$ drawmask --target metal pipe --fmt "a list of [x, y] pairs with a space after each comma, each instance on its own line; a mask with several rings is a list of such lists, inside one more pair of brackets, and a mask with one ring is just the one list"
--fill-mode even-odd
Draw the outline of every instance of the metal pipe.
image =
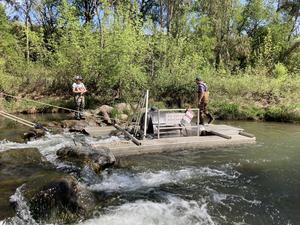
[[231, 139], [232, 137], [228, 135], [223, 134], [215, 131], [209, 131], [209, 133], [213, 134], [220, 137], [227, 139]]
[[254, 138], [255, 136], [254, 135], [243, 131], [239, 131], [239, 135], [245, 136], [250, 138]]
[[117, 124], [114, 124], [114, 127], [124, 133], [124, 135], [130, 139], [133, 143], [139, 146], [141, 145], [141, 142], [134, 137], [128, 132], [122, 128]]
[[4, 114], [11, 117], [19, 120], [32, 125], [34, 126], [36, 124], [32, 122], [24, 119], [16, 116], [3, 111], [0, 111], [0, 113]]
[[145, 112], [145, 116], [144, 131], [144, 137], [146, 137], [147, 131], [147, 127], [148, 123], [147, 125], [148, 117], [147, 119], [148, 115], [148, 102], [149, 98], [148, 100], [149, 96], [149, 90], [147, 90], [146, 93], [146, 101]]
[[34, 125], [27, 123], [17, 119], [4, 114], [0, 112], [0, 115], [8, 119], [10, 119], [14, 121], [29, 127], [34, 128]]
[[[186, 111], [186, 109], [160, 109], [161, 112], [164, 112], [171, 111], [169, 112], [174, 111]], [[194, 111], [199, 110], [198, 108], [191, 108], [190, 110]]]
[[200, 111], [198, 107], [197, 112], [197, 136], [200, 136], [200, 129], [199, 125], [200, 121]]
[[160, 110], [158, 110], [158, 140], [160, 137]]

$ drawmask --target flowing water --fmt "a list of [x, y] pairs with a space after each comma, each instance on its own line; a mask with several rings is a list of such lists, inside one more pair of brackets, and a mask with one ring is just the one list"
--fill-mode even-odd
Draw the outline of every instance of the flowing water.
[[[247, 131], [256, 135], [257, 139], [257, 144], [237, 147], [211, 149], [204, 151], [185, 151], [173, 153], [130, 157], [123, 161], [123, 166], [105, 171], [100, 177], [84, 171], [81, 174], [81, 182], [90, 190], [107, 199], [98, 205], [91, 217], [79, 221], [76, 225], [120, 224], [125, 225], [157, 224], [162, 225], [186, 225], [190, 224], [209, 225], [217, 224], [224, 225], [242, 225], [246, 224], [257, 225], [300, 225], [300, 126], [291, 124], [252, 122], [225, 122], [233, 125], [242, 127]], [[55, 151], [65, 145], [72, 142], [74, 134], [67, 133], [63, 134], [49, 135], [45, 138], [27, 143], [18, 143], [11, 141], [1, 141], [0, 146], [0, 151], [5, 151], [10, 148], [36, 147], [51, 162], [58, 168], [65, 166], [56, 161]], [[18, 202], [17, 215], [13, 221], [17, 224], [33, 224], [37, 223], [30, 217], [30, 212], [19, 188], [10, 190], [13, 196]], [[0, 204], [0, 221], [12, 214], [10, 209], [4, 204]], [[7, 132], [0, 133], [2, 139], [9, 137], [15, 128], [6, 128]], [[98, 140], [81, 136], [80, 138], [90, 143]], [[4, 186], [0, 188], [7, 193], [9, 188]], [[0, 191], [0, 200], [3, 201], [3, 191]], [[114, 137], [103, 141], [113, 141], [117, 138]]]

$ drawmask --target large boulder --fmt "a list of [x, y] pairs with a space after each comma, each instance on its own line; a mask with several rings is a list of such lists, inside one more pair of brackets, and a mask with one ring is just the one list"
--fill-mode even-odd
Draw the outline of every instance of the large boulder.
[[102, 121], [107, 124], [112, 124], [112, 123], [110, 116], [111, 112], [112, 114], [113, 107], [107, 105], [103, 105], [93, 111], [94, 114], [97, 115], [101, 115], [102, 117]]
[[86, 127], [95, 127], [99, 126], [98, 122], [96, 120], [90, 119], [86, 119], [88, 120], [65, 120], [61, 122], [61, 127], [67, 129], [71, 132], [78, 132], [86, 134], [88, 133], [85, 130]]
[[107, 105], [103, 105], [99, 107], [95, 110], [94, 111], [95, 114], [105, 113], [105, 112], [109, 114], [112, 112], [113, 108], [113, 107]]
[[96, 149], [89, 146], [67, 146], [63, 148], [58, 150], [56, 154], [60, 160], [64, 160], [68, 161], [73, 162], [83, 167], [87, 166], [96, 173], [98, 173], [108, 167], [113, 166], [116, 161], [116, 159], [112, 152], [107, 148], [98, 148]]
[[35, 139], [45, 136], [46, 132], [44, 129], [40, 128], [34, 128], [30, 129], [27, 133], [26, 131], [23, 136], [24, 139], [29, 141]]
[[[78, 220], [80, 216], [85, 216], [93, 210], [96, 204], [96, 197], [82, 185], [72, 176], [56, 170], [56, 168], [44, 158], [38, 150], [34, 148], [28, 148], [24, 149], [12, 149], [0, 152], [0, 185], [1, 189], [0, 196], [0, 208], [8, 208], [11, 206], [17, 210], [21, 208], [20, 204], [26, 203], [34, 220], [44, 223], [59, 224], [64, 224], [71, 221], [72, 222]], [[21, 186], [21, 194], [25, 201], [20, 202], [20, 198], [14, 195], [16, 189]], [[1, 221], [1, 215], [6, 217], [14, 217], [13, 210], [5, 214], [0, 213]]]
[[127, 121], [129, 117], [127, 114], [121, 114], [117, 117], [122, 121]]
[[115, 105], [116, 110], [120, 113], [130, 113], [132, 109], [131, 105], [126, 103], [119, 103]]
[[39, 151], [38, 149], [34, 148], [24, 148], [22, 149], [11, 149], [4, 151], [0, 151], [0, 170], [2, 167], [11, 168], [9, 169], [17, 168], [21, 168], [27, 165], [41, 164], [42, 162], [46, 160]]
[[[22, 186], [22, 194], [28, 205], [30, 212], [30, 214], [34, 220], [40, 223], [62, 224], [74, 222], [84, 216], [88, 215], [94, 208], [96, 204], [95, 196], [82, 185], [72, 176], [58, 172], [52, 170], [29, 179], [26, 184]], [[12, 197], [10, 200], [15, 209], [18, 209], [20, 203], [17, 198]]]

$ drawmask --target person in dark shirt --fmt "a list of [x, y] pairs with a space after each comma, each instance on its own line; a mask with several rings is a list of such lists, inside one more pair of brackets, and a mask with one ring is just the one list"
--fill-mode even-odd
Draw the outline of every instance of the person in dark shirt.
[[215, 119], [213, 117], [208, 111], [209, 93], [207, 84], [199, 77], [198, 76], [195, 80], [195, 81], [197, 85], [197, 101], [200, 113], [200, 124], [204, 125], [204, 116], [205, 114], [208, 118], [208, 124], [213, 123], [211, 122]]

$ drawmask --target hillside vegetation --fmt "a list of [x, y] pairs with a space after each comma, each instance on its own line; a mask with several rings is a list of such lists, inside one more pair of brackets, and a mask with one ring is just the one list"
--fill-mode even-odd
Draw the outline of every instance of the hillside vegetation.
[[[296, 0], [283, 1], [279, 0], [220, 0], [216, 1], [206, 0], [121, 0], [31, 0], [13, 1], [8, 0], [0, 2], [0, 91], [21, 97], [25, 97], [71, 107], [72, 99], [70, 88], [75, 75], [82, 75], [89, 90], [88, 97], [88, 108], [101, 104], [114, 104], [118, 102], [131, 102], [137, 100], [144, 90], [149, 89], [152, 97], [151, 104], [161, 107], [183, 107], [194, 104], [195, 76], [202, 76], [209, 86], [211, 97], [210, 109], [221, 119], [256, 119], [282, 121], [300, 121], [300, 2]], [[35, 107], [40, 111], [48, 111], [48, 108], [19, 100], [0, 97], [0, 108], [16, 112]]]

